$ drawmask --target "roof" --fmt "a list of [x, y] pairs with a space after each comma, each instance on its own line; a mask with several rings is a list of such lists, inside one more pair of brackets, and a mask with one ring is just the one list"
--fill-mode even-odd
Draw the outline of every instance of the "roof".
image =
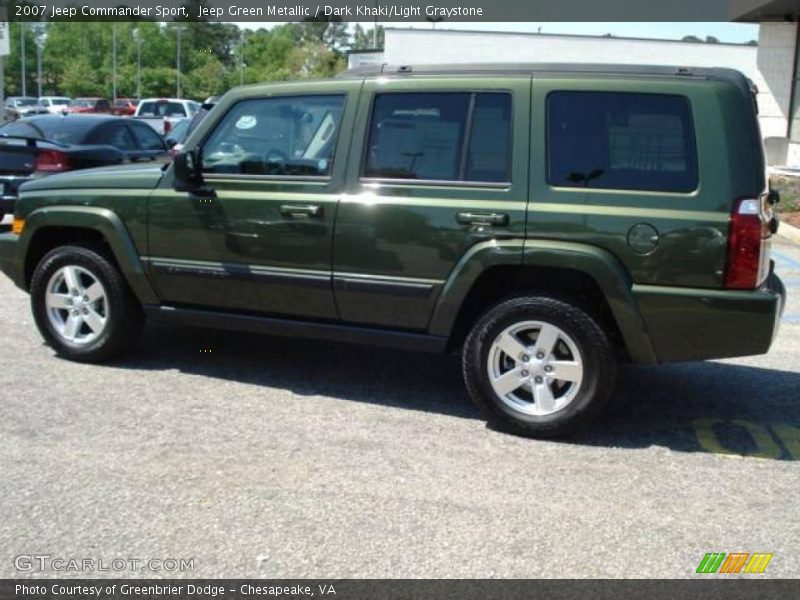
[[663, 77], [685, 77], [727, 79], [745, 78], [741, 73], [733, 69], [700, 67], [616, 64], [550, 63], [464, 63], [466, 64], [382, 65], [367, 65], [354, 68], [344, 72], [338, 77], [355, 78], [384, 76], [445, 75], [530, 75], [553, 74], [586, 75], [613, 75]]
[[355, 79], [384, 76], [411, 77], [418, 75], [454, 75], [477, 76], [492, 75], [496, 76], [519, 75], [560, 75], [612, 77], [616, 76], [640, 78], [671, 78], [726, 81], [738, 87], [742, 93], [748, 94], [753, 90], [752, 83], [745, 75], [735, 69], [723, 68], [617, 64], [545, 63], [477, 63], [472, 64], [416, 65], [367, 65], [354, 68], [342, 73], [337, 77]]
[[800, 12], [800, 1], [796, 0], [773, 0], [769, 1], [745, 0], [738, 0], [738, 4], [733, 7], [743, 9], [744, 12], [734, 16], [733, 20], [737, 22], [745, 22], [756, 23], [768, 21], [783, 21], [787, 22], [796, 21]]

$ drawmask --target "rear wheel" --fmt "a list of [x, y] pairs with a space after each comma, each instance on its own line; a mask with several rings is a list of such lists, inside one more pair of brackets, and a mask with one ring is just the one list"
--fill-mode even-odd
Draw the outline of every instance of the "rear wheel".
[[597, 320], [575, 304], [555, 298], [531, 296], [508, 299], [489, 309], [476, 323], [467, 340], [463, 352], [463, 365], [465, 382], [473, 400], [492, 424], [504, 430], [530, 437], [555, 437], [568, 434], [587, 424], [603, 407], [612, 391], [616, 375], [616, 360], [607, 335]]
[[98, 362], [110, 359], [126, 349], [134, 343], [144, 322], [141, 308], [121, 275], [106, 257], [96, 249], [82, 246], [62, 246], [54, 249], [44, 256], [35, 269], [31, 285], [31, 304], [36, 324], [46, 341], [60, 355], [68, 359], [85, 362]]

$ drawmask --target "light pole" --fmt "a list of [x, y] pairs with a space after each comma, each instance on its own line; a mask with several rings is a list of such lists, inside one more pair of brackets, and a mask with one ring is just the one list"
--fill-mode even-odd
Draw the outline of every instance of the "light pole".
[[141, 40], [139, 30], [137, 27], [132, 30], [132, 36], [137, 47], [137, 65], [136, 88], [136, 94], [137, 100], [141, 99]]
[[43, 23], [36, 23], [35, 28], [35, 41], [37, 49], [37, 85], [38, 97], [42, 97], [42, 55], [47, 36], [46, 27]]
[[183, 31], [183, 26], [176, 26], [175, 28], [177, 41], [176, 56], [176, 97], [181, 99], [181, 35]]
[[378, 21], [377, 0], [375, 0], [374, 4], [375, 8], [375, 17], [373, 25], [372, 43], [372, 47], [375, 51], [377, 49], [377, 45], [378, 33], [377, 29], [378, 25]]
[[26, 79], [27, 75], [26, 70], [26, 22], [20, 22], [21, 40], [21, 83], [22, 95], [23, 97], [27, 96], [27, 88]]
[[244, 50], [245, 36], [243, 28], [240, 32], [239, 70], [240, 70], [240, 85], [243, 85], [244, 79]]
[[116, 103], [117, 95], [117, 66], [116, 62], [117, 56], [116, 33], [116, 29], [114, 24], [112, 24], [112, 94], [112, 104]]

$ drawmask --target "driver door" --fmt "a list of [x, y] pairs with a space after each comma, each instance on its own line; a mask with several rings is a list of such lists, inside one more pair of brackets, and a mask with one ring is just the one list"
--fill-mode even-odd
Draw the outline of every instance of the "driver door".
[[361, 82], [334, 82], [314, 85], [314, 93], [297, 93], [297, 87], [271, 86], [269, 97], [263, 94], [229, 100], [215, 112], [222, 115], [214, 125], [204, 123], [186, 144], [188, 148], [200, 146], [203, 153], [203, 173], [206, 184], [214, 193], [203, 196], [173, 190], [170, 173], [150, 200], [149, 211], [149, 269], [164, 303], [333, 320], [337, 318], [332, 289], [332, 234], [337, 203], [343, 187], [346, 155]]

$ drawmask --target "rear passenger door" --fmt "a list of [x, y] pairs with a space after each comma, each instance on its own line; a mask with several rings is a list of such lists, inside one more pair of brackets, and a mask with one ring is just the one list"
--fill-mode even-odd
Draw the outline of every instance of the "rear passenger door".
[[473, 246], [497, 239], [524, 236], [528, 167], [530, 77], [519, 76], [502, 79], [478, 77], [466, 81], [441, 78], [381, 80], [365, 82], [347, 173], [347, 192], [340, 201], [334, 232], [334, 292], [341, 319], [347, 322], [425, 331], [442, 286], [458, 262]]

